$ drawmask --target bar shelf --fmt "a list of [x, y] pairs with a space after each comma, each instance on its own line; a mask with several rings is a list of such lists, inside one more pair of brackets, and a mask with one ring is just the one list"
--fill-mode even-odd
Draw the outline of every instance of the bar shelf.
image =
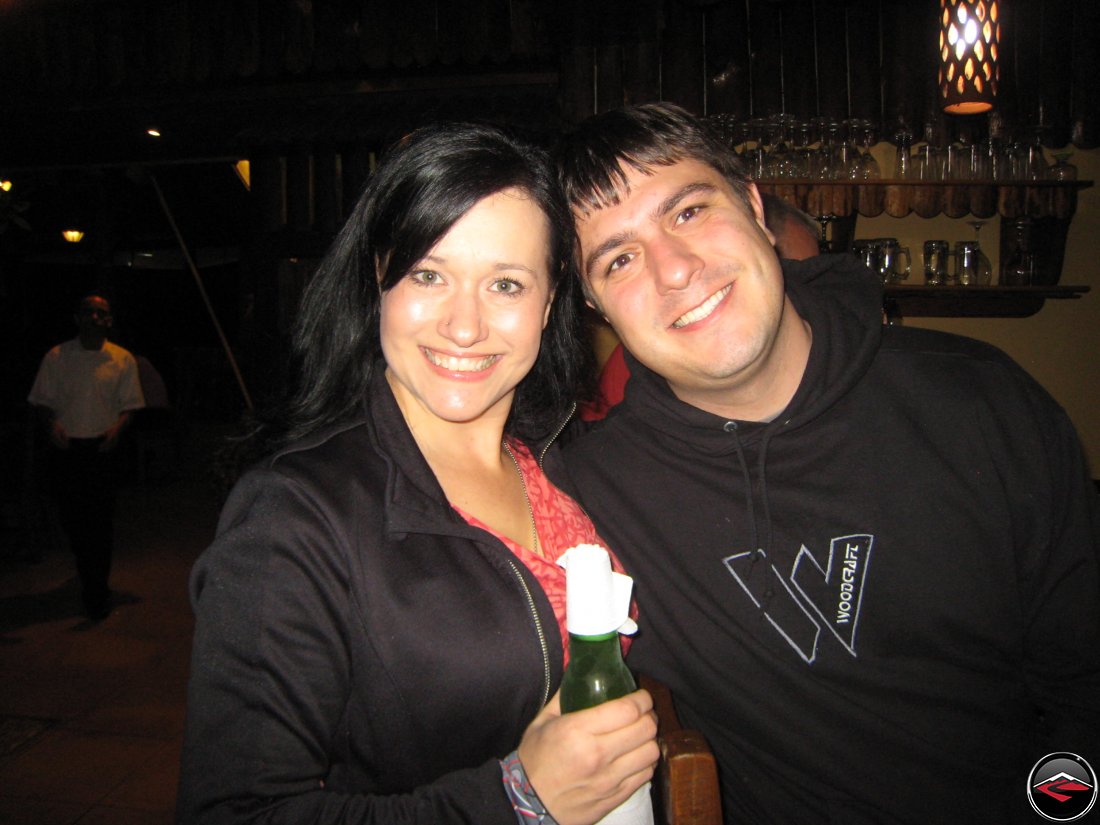
[[889, 315], [903, 317], [988, 317], [1021, 318], [1032, 316], [1040, 310], [1047, 299], [1078, 299], [1091, 289], [1085, 285], [1011, 286], [939, 286], [890, 284], [885, 287], [885, 304]]
[[825, 181], [790, 179], [769, 179], [756, 181], [759, 191], [775, 194], [813, 216], [831, 215], [841, 217], [860, 215], [871, 218], [884, 214], [900, 218], [912, 213], [927, 219], [942, 214], [954, 219], [972, 215], [978, 218], [1001, 217], [1011, 219], [1026, 216], [1070, 220], [1075, 212], [1078, 191], [1093, 186], [1092, 180], [1056, 181], [1041, 180], [1013, 181], [922, 181], [886, 179], [871, 181]]

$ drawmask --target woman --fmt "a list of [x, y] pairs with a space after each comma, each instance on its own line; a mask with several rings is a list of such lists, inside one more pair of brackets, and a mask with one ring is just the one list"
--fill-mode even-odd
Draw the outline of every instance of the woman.
[[562, 618], [546, 593], [564, 592], [555, 558], [572, 544], [599, 540], [584, 513], [542, 475], [557, 463], [549, 442], [566, 421], [581, 362], [576, 280], [561, 262], [572, 260], [572, 226], [543, 153], [484, 126], [449, 126], [420, 131], [405, 139], [379, 168], [304, 295], [293, 344], [294, 390], [268, 436], [278, 449], [236, 486], [221, 517], [217, 539], [197, 564], [190, 583], [197, 617], [179, 803], [180, 822], [512, 823], [547, 821], [547, 812], [562, 825], [594, 822], [649, 778], [657, 754], [649, 696], [641, 691], [602, 707], [562, 716], [552, 695], [563, 670]]

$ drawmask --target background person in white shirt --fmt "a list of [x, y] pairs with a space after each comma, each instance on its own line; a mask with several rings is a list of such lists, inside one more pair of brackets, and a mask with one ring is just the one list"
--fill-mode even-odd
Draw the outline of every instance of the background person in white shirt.
[[57, 498], [60, 521], [75, 556], [85, 611], [92, 620], [104, 619], [110, 612], [110, 592], [108, 583], [113, 545], [113, 517], [117, 484], [116, 447], [133, 411], [145, 407], [136, 362], [130, 352], [106, 340], [113, 323], [109, 301], [101, 294], [94, 293], [81, 298], [74, 318], [78, 331], [77, 337], [52, 347], [41, 363], [27, 400], [39, 410], [49, 444], [51, 482]]

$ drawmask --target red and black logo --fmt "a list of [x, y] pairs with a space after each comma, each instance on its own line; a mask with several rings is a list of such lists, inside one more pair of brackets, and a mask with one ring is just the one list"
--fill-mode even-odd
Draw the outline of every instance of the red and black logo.
[[1029, 776], [1027, 790], [1029, 800], [1034, 810], [1046, 819], [1056, 822], [1071, 822], [1079, 819], [1090, 811], [1097, 800], [1097, 787], [1096, 776], [1088, 762], [1076, 754], [1065, 752], [1048, 754], [1037, 762]]

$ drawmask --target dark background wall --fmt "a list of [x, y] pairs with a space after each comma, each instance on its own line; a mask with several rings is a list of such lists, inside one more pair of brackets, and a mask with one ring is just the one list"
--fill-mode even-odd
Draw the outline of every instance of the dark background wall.
[[[45, 346], [68, 332], [72, 299], [87, 287], [104, 283], [116, 292], [121, 331], [163, 363], [171, 386], [186, 387], [190, 378], [173, 374], [180, 349], [217, 349], [217, 338], [168, 224], [170, 213], [197, 261], [226, 331], [260, 368], [271, 362], [261, 352], [282, 334], [295, 295], [357, 194], [377, 152], [418, 123], [443, 118], [489, 118], [549, 137], [587, 114], [628, 103], [670, 99], [701, 115], [730, 114], [736, 123], [785, 112], [798, 118], [869, 119], [887, 141], [901, 128], [947, 141], [959, 129], [1026, 139], [1038, 134], [1048, 146], [1096, 147], [1100, 133], [1100, 4], [1092, 0], [995, 0], [1003, 29], [1000, 94], [994, 117], [951, 118], [940, 113], [936, 84], [939, 0], [208, 0], [8, 0], [0, 5], [0, 177], [16, 184], [11, 193], [0, 193], [0, 296], [10, 310], [5, 343], [16, 356], [7, 368], [16, 397]], [[62, 244], [59, 231], [77, 221], [89, 234], [76, 248]], [[251, 191], [233, 175], [231, 163], [244, 157], [251, 161]]]

